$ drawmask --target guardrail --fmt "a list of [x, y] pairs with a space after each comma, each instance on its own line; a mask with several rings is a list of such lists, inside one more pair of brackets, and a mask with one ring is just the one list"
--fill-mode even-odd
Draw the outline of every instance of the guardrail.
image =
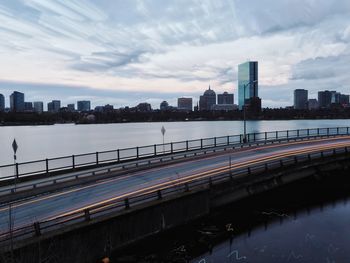
[[124, 198], [114, 200], [107, 203], [91, 206], [90, 208], [71, 213], [48, 220], [39, 221], [29, 225], [19, 227], [10, 232], [4, 232], [0, 234], [0, 248], [8, 247], [11, 241], [15, 242], [21, 240], [40, 236], [47, 233], [60, 229], [62, 227], [70, 226], [76, 223], [80, 223], [113, 213], [125, 210], [137, 205], [145, 203], [149, 201], [159, 200], [165, 197], [170, 197], [176, 194], [203, 189], [207, 189], [218, 183], [222, 183], [228, 181], [248, 175], [252, 175], [271, 170], [310, 162], [317, 160], [322, 160], [327, 157], [332, 156], [336, 156], [342, 154], [349, 154], [349, 147], [344, 147], [305, 154], [299, 154], [259, 164], [247, 166], [237, 170], [230, 167], [225, 167], [213, 173], [209, 173], [205, 176], [193, 181], [186, 181], [186, 177], [182, 178], [179, 183], [174, 183], [167, 187], [155, 189], [144, 194], [135, 195]]
[[[230, 145], [243, 144], [243, 134], [238, 135], [233, 135], [184, 141], [159, 144], [129, 148], [98, 152], [75, 155], [25, 162], [0, 166], [0, 180], [7, 180], [15, 178], [24, 177], [40, 174], [48, 174], [53, 172], [73, 170], [79, 168], [100, 166], [115, 163], [121, 163], [127, 161], [137, 160], [150, 157], [162, 156], [175, 153], [192, 151], [194, 150], [211, 148], [221, 146]], [[264, 141], [273, 139], [294, 138], [314, 136], [322, 136], [349, 135], [350, 127], [337, 127], [333, 128], [321, 128], [277, 131], [254, 133], [247, 134], [247, 143], [259, 141]]]

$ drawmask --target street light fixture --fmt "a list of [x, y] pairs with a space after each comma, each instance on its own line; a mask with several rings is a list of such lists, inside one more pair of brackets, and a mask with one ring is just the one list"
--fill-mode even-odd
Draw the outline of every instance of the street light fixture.
[[243, 143], [247, 143], [247, 139], [246, 118], [246, 87], [251, 85], [259, 81], [257, 80], [253, 80], [255, 81], [251, 81], [248, 83], [243, 85], [244, 91], [244, 95], [243, 110], [244, 126], [244, 132]]

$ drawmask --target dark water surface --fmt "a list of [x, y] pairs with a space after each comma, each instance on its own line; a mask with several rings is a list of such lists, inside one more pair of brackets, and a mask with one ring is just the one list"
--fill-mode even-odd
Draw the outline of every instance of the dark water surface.
[[141, 242], [121, 251], [115, 251], [112, 256], [112, 262], [192, 262], [196, 263], [229, 262], [244, 262], [261, 263], [288, 262], [343, 263], [350, 262], [350, 203], [347, 199], [350, 195], [350, 181], [348, 171], [341, 175], [332, 174], [326, 179], [318, 180], [313, 178], [306, 179], [279, 189], [228, 206], [216, 211], [209, 216], [188, 225], [177, 228]]

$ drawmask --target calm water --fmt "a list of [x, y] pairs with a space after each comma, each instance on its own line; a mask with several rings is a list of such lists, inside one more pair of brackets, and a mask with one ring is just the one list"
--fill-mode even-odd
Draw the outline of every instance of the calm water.
[[[309, 178], [239, 202], [225, 207], [204, 218], [192, 223], [143, 241], [129, 248], [112, 254], [116, 262], [176, 262], [207, 263], [231, 263], [235, 262], [248, 263], [278, 263], [282, 262], [333, 263], [341, 263], [350, 262], [350, 253], [349, 249], [350, 239], [350, 205], [349, 200], [350, 181], [348, 174], [335, 173], [323, 180]], [[126, 261], [127, 257], [131, 261]]]
[[[0, 164], [8, 164], [13, 162], [11, 145], [14, 138], [17, 140], [19, 147], [17, 155], [19, 162], [48, 158], [76, 154], [131, 147], [158, 143], [162, 143], [162, 138], [160, 130], [163, 125], [166, 129], [165, 140], [167, 142], [202, 138], [207, 137], [221, 136], [238, 134], [242, 133], [243, 127], [243, 122], [239, 121], [218, 121], [216, 122], [182, 122], [160, 123], [138, 123], [116, 124], [82, 125], [74, 125], [30, 126], [0, 127]], [[350, 120], [293, 120], [291, 121], [251, 121], [247, 124], [248, 132], [255, 132], [290, 129], [345, 126], [350, 126]]]

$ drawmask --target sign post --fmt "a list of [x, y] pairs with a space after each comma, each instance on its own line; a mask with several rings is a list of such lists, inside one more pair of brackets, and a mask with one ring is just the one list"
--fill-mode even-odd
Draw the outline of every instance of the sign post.
[[166, 128], [165, 130], [164, 126], [162, 126], [161, 131], [163, 138], [163, 155], [165, 152], [164, 137], [166, 132]]

